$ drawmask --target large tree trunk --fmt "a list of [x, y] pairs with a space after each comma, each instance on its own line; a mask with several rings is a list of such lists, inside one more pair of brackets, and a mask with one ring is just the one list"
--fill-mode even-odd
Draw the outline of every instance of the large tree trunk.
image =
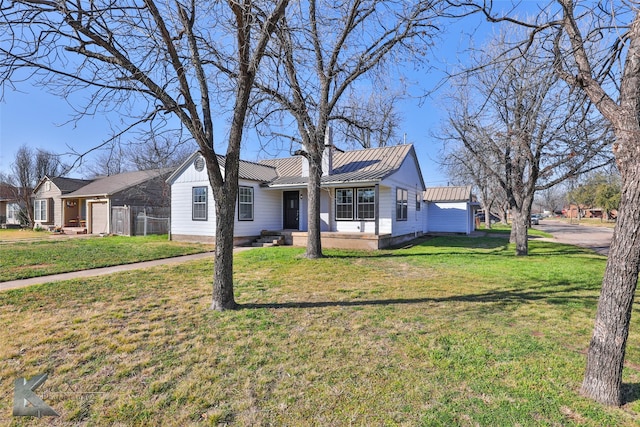
[[512, 216], [513, 214], [510, 242], [516, 244], [516, 256], [528, 256], [528, 240], [527, 233], [529, 222], [529, 216], [525, 210], [513, 209], [512, 207]]
[[322, 257], [321, 237], [320, 202], [322, 167], [322, 151], [318, 154], [309, 153], [309, 171], [308, 194], [308, 233], [306, 257], [313, 259]]
[[586, 371], [581, 390], [584, 395], [604, 404], [618, 406], [623, 404], [621, 389], [623, 367], [633, 302], [638, 279], [638, 267], [640, 260], [640, 189], [640, 163], [628, 166], [628, 170], [621, 170], [623, 184], [619, 213], [610, 249], [597, 310], [593, 334], [588, 350]]
[[[216, 214], [215, 259], [214, 264], [213, 293], [212, 303], [210, 308], [219, 311], [231, 309], [235, 309], [237, 305], [234, 298], [233, 279], [233, 236], [235, 212], [235, 195], [233, 189], [228, 192], [219, 191], [215, 198]], [[228, 198], [232, 198], [233, 202], [229, 202]]]

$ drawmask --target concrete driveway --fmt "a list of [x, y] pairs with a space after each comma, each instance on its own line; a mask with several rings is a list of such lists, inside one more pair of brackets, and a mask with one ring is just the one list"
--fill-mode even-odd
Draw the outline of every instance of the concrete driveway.
[[591, 249], [602, 255], [608, 255], [611, 240], [613, 233], [613, 229], [606, 227], [597, 227], [574, 224], [568, 224], [564, 222], [550, 219], [540, 220], [540, 224], [533, 227], [534, 228], [552, 234], [554, 238], [553, 240], [562, 243], [574, 245]]

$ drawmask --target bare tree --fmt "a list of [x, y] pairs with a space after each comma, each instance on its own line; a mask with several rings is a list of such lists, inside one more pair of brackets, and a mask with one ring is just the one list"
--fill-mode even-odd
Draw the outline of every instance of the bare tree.
[[483, 162], [479, 162], [475, 159], [474, 155], [462, 147], [458, 147], [454, 149], [444, 150], [441, 155], [440, 164], [445, 170], [451, 182], [455, 185], [460, 185], [464, 184], [473, 186], [479, 195], [482, 206], [485, 213], [484, 218], [485, 228], [490, 229], [492, 225], [491, 222], [491, 213], [496, 211], [500, 213], [502, 220], [506, 221], [506, 215], [502, 214], [504, 204], [508, 204], [505, 192], [494, 176], [494, 170], [499, 170], [501, 166], [497, 158], [492, 161], [487, 155], [486, 163], [492, 165], [489, 170]]
[[[527, 231], [535, 192], [555, 185], [564, 180], [601, 166], [611, 160], [600, 155], [610, 141], [608, 128], [597, 113], [592, 112], [581, 93], [572, 91], [559, 81], [548, 60], [543, 57], [542, 46], [531, 44], [526, 54], [518, 54], [511, 58], [503, 56], [510, 46], [509, 38], [517, 37], [512, 33], [504, 33], [490, 41], [479, 58], [470, 66], [473, 71], [465, 77], [456, 98], [457, 102], [449, 113], [450, 132], [446, 137], [452, 141], [458, 141], [470, 155], [502, 188], [507, 197], [512, 218], [511, 242], [516, 244], [516, 255], [528, 255]], [[476, 106], [470, 99], [471, 95], [480, 100]]]
[[133, 141], [128, 144], [125, 149], [127, 156], [136, 169], [141, 170], [168, 168], [176, 168], [193, 152], [194, 148], [190, 142], [192, 141], [184, 141], [179, 133], [173, 132], [168, 134], [152, 134], [142, 141]]
[[519, 20], [515, 15], [492, 9], [492, 3], [463, 3], [469, 12], [477, 11], [484, 14], [490, 22], [505, 22], [527, 28], [529, 33], [519, 46], [525, 50], [535, 39], [544, 41], [554, 56], [554, 67], [557, 75], [571, 87], [584, 93], [611, 125], [615, 138], [612, 149], [622, 180], [620, 207], [602, 284], [593, 333], [588, 352], [586, 370], [581, 390], [584, 395], [604, 404], [619, 405], [623, 404], [622, 387], [622, 372], [632, 309], [640, 265], [640, 155], [640, 121], [638, 115], [640, 103], [640, 8], [633, 2], [606, 2], [585, 4], [569, 0], [557, 0], [541, 8], [534, 21]]
[[33, 214], [32, 191], [40, 180], [45, 176], [52, 177], [56, 177], [62, 174], [65, 170], [65, 166], [62, 164], [58, 155], [42, 149], [33, 149], [25, 145], [18, 149], [10, 172], [3, 177], [11, 185], [15, 192], [13, 196], [21, 205], [28, 224], [33, 226]]
[[85, 166], [90, 177], [111, 176], [130, 171], [133, 169], [130, 165], [129, 159], [125, 150], [117, 141], [112, 141], [103, 147], [96, 156], [94, 161]]
[[[232, 277], [234, 216], [238, 182], [239, 156], [248, 102], [263, 54], [277, 23], [283, 15], [288, 0], [230, 0], [218, 2], [133, 0], [80, 2], [45, 0], [21, 0], [0, 5], [0, 79], [5, 84], [18, 84], [24, 76], [63, 96], [75, 91], [90, 95], [87, 105], [76, 106], [80, 116], [118, 109], [122, 120], [129, 119], [120, 134], [141, 124], [166, 126], [171, 118], [188, 131], [204, 157], [216, 207], [216, 243], [212, 308], [219, 310], [235, 308]], [[213, 108], [213, 99], [222, 84], [219, 69], [231, 70], [227, 83], [234, 91], [219, 97], [230, 112], [230, 131], [222, 166], [214, 148], [213, 121], [219, 109]]]
[[322, 158], [325, 147], [325, 137], [330, 120], [338, 119], [338, 105], [349, 88], [366, 75], [382, 70], [387, 61], [404, 60], [408, 56], [421, 59], [428, 42], [437, 29], [433, 25], [438, 12], [431, 1], [413, 3], [393, 0], [377, 0], [366, 2], [355, 0], [336, 2], [321, 0], [311, 0], [293, 4], [274, 40], [275, 46], [269, 57], [271, 67], [268, 80], [259, 80], [259, 86], [264, 96], [264, 122], [270, 119], [281, 120], [281, 114], [288, 114], [295, 119], [299, 138], [304, 149], [298, 152], [309, 162], [308, 199], [308, 238], [306, 256], [310, 258], [322, 257], [320, 226], [320, 182], [322, 174]]
[[94, 161], [85, 166], [90, 176], [108, 176], [135, 170], [147, 170], [177, 167], [195, 150], [193, 142], [182, 140], [181, 132], [174, 132], [155, 134], [152, 129], [145, 133], [143, 139], [137, 139], [126, 142], [113, 141], [104, 146], [95, 157]]
[[401, 97], [390, 91], [380, 91], [370, 93], [367, 98], [351, 90], [347, 100], [336, 108], [335, 121], [335, 134], [341, 137], [347, 147], [360, 148], [384, 147], [401, 143], [402, 139], [398, 137], [398, 132], [402, 119], [395, 106]]
[[69, 168], [63, 165], [58, 155], [48, 151], [40, 149], [37, 149], [34, 166], [36, 179], [38, 181], [45, 176], [52, 177], [62, 176]]

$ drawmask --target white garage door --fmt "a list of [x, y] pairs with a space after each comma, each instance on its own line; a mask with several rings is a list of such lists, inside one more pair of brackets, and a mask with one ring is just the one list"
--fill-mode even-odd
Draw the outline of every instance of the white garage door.
[[96, 203], [91, 203], [92, 207], [91, 212], [91, 233], [94, 234], [104, 233], [108, 233], [108, 206], [107, 202], [100, 202]]

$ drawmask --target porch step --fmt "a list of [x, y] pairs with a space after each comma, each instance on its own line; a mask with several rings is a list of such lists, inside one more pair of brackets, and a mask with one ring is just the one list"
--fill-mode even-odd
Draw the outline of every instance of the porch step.
[[270, 247], [283, 245], [285, 244], [285, 240], [284, 236], [280, 235], [262, 235], [261, 237], [255, 240], [252, 244], [253, 247]]

